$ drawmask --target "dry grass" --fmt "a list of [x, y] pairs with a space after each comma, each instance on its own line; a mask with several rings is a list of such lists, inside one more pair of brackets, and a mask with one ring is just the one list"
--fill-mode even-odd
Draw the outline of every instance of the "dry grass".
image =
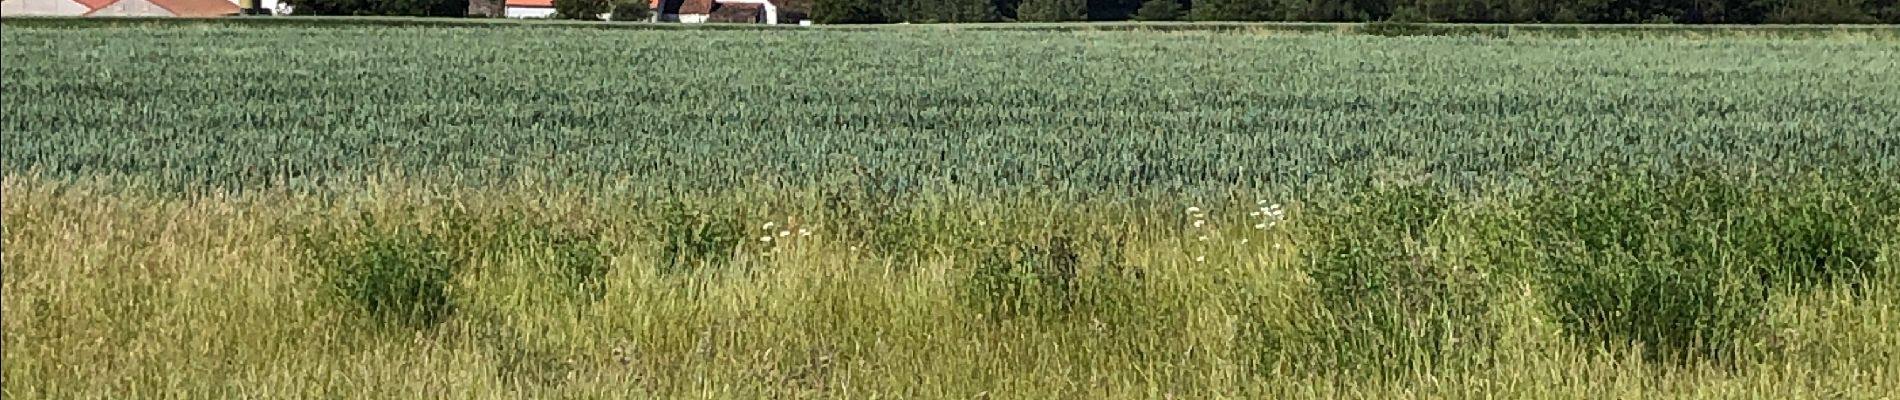
[[[9, 176], [4, 186], [4, 393], [7, 398], [623, 398], [627, 397], [1192, 398], [1890, 398], [1900, 387], [1900, 312], [1895, 306], [1900, 283], [1891, 272], [1860, 287], [1780, 292], [1763, 312], [1774, 332], [1737, 346], [1755, 351], [1729, 367], [1716, 362], [1681, 365], [1643, 361], [1634, 348], [1589, 346], [1567, 338], [1536, 283], [1514, 281], [1493, 297], [1483, 320], [1498, 328], [1496, 345], [1464, 348], [1452, 357], [1379, 376], [1305, 368], [1299, 357], [1257, 365], [1260, 346], [1237, 334], [1248, 320], [1293, 330], [1329, 318], [1303, 262], [1299, 211], [1282, 233], [1227, 230], [1211, 245], [1152, 220], [1114, 252], [1142, 271], [1121, 282], [1090, 255], [1081, 263], [1091, 299], [1064, 313], [999, 318], [967, 303], [968, 254], [951, 252], [903, 261], [853, 246], [816, 219], [817, 234], [776, 240], [777, 253], [748, 242], [730, 262], [683, 273], [658, 272], [642, 207], [580, 196], [545, 199], [519, 191], [444, 191], [382, 187], [345, 198], [268, 193], [182, 198]], [[415, 329], [380, 324], [329, 294], [293, 231], [310, 227], [349, 227], [359, 216], [409, 222], [426, 232], [453, 226], [441, 209], [460, 209], [485, 222], [518, 211], [541, 223], [586, 228], [606, 255], [605, 290], [597, 300], [560, 295], [559, 281], [546, 279], [551, 255], [537, 246], [519, 245], [471, 258], [452, 286], [458, 310], [439, 325]], [[1354, 343], [1309, 339], [1282, 343], [1281, 351], [1295, 355]], [[1896, 247], [1888, 237], [1878, 270], [1894, 272]]]

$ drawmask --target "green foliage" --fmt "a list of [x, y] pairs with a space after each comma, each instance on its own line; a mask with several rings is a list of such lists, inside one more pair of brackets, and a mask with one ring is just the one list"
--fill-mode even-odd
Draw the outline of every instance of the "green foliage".
[[612, 0], [554, 0], [553, 4], [555, 11], [554, 16], [559, 19], [588, 20], [600, 20], [600, 15], [609, 13], [613, 8]]
[[[1455, 35], [1401, 40], [1313, 34], [1260, 43], [1239, 35], [1209, 35], [1205, 44], [1183, 47], [1166, 35], [1117, 35], [1111, 52], [1084, 51], [1094, 38], [968, 29], [933, 33], [968, 50], [946, 54], [910, 44], [911, 33], [819, 30], [783, 37], [716, 77], [688, 58], [653, 56], [703, 49], [666, 30], [511, 29], [505, 43], [546, 45], [533, 57], [493, 42], [489, 28], [435, 29], [364, 27], [365, 32], [408, 31], [377, 44], [400, 51], [371, 51], [371, 45], [336, 35], [290, 42], [307, 28], [266, 25], [136, 25], [93, 32], [113, 42], [90, 66], [119, 84], [105, 84], [59, 62], [66, 28], [9, 28], [9, 95], [41, 100], [0, 103], [0, 130], [12, 145], [0, 147], [0, 168], [64, 179], [106, 171], [168, 190], [253, 190], [281, 185], [300, 190], [351, 186], [373, 171], [440, 183], [490, 187], [529, 177], [583, 187], [622, 186], [651, 195], [663, 188], [715, 193], [756, 184], [805, 189], [848, 180], [857, 164], [878, 172], [893, 190], [994, 196], [1038, 189], [1072, 196], [1133, 198], [1217, 194], [1238, 188], [1328, 193], [1366, 177], [1385, 159], [1424, 163], [1436, 186], [1526, 186], [1538, 175], [1561, 177], [1583, 173], [1579, 161], [1614, 153], [1629, 158], [1633, 169], [1660, 169], [1686, 153], [1779, 174], [1835, 169], [1875, 175], [1900, 174], [1887, 145], [1891, 135], [1869, 110], [1893, 108], [1900, 92], [1889, 86], [1860, 87], [1858, 73], [1873, 81], [1900, 81], [1895, 71], [1854, 69], [1861, 57], [1886, 51], [1885, 41], [1767, 40], [1749, 37], [1634, 40], [1521, 39], [1538, 45], [1490, 60], [1462, 56], [1485, 45]], [[286, 58], [255, 58], [241, 53], [167, 59], [179, 68], [139, 68], [151, 53], [180, 46], [155, 36], [211, 34], [251, 38], [231, 46], [285, 52]], [[1462, 70], [1506, 82], [1541, 82], [1480, 90], [1436, 74], [1391, 82], [1384, 72]], [[692, 111], [580, 101], [603, 98], [668, 98], [691, 104]], [[746, 82], [832, 82], [790, 97]], [[1815, 65], [1799, 66], [1737, 56], [1770, 50], [1800, 55]], [[138, 113], [123, 100], [172, 104], [200, 113]], [[1353, 65], [1348, 73], [1289, 67], [1289, 51], [1325, 65]], [[918, 80], [864, 66], [970, 76], [965, 80]], [[693, 36], [721, 42], [747, 39], [757, 32], [693, 31]], [[1161, 97], [1190, 112], [1132, 113], [1127, 105], [1160, 106]], [[1813, 82], [1757, 78], [1816, 70], [1826, 71]], [[494, 67], [420, 76], [406, 69], [449, 70], [472, 62]], [[1079, 71], [1033, 80], [1010, 71]], [[640, 80], [623, 75], [625, 60], [641, 60]], [[442, 98], [480, 98], [485, 107], [444, 104]], [[556, 69], [565, 73], [517, 78], [518, 71]], [[1426, 24], [1432, 35], [1472, 28]], [[1080, 54], [1076, 57], [1000, 57], [1027, 53]], [[772, 69], [735, 67], [797, 59]], [[1629, 94], [1609, 103], [1595, 89]], [[248, 107], [228, 107], [228, 98], [253, 98]], [[1816, 89], [1856, 94], [1810, 98]], [[275, 77], [268, 82], [244, 77], [246, 70]], [[832, 45], [854, 40], [869, 52]], [[342, 101], [372, 89], [375, 99]], [[1754, 82], [1746, 91], [1733, 86], [1736, 78]], [[1381, 90], [1339, 91], [1337, 84]], [[1812, 121], [1806, 127], [1774, 121]], [[1691, 79], [1710, 73], [1731, 78]]]
[[748, 238], [742, 222], [735, 216], [689, 206], [685, 202], [675, 199], [664, 204], [655, 230], [659, 235], [660, 246], [656, 268], [663, 274], [690, 272], [729, 261], [742, 243]]
[[613, 2], [609, 19], [615, 21], [644, 21], [649, 19], [652, 15], [651, 6], [648, 1], [640, 0], [617, 0]]
[[900, 16], [903, 20], [917, 22], [951, 23], [958, 22], [994, 22], [998, 17], [997, 9], [992, 0], [914, 0], [907, 3], [908, 7], [890, 9], [886, 11], [886, 15]]
[[1136, 19], [1144, 21], [1173, 21], [1179, 19], [1182, 13], [1181, 3], [1176, 0], [1149, 0], [1143, 2], [1136, 15]]
[[1341, 206], [1311, 218], [1306, 270], [1317, 285], [1319, 299], [1329, 318], [1311, 336], [1325, 340], [1332, 352], [1306, 356], [1331, 358], [1331, 367], [1377, 374], [1398, 372], [1390, 369], [1401, 365], [1435, 365], [1450, 357], [1488, 348], [1496, 333], [1487, 325], [1486, 316], [1496, 280], [1486, 278], [1485, 271], [1461, 268], [1446, 257], [1445, 233], [1437, 231], [1453, 200], [1432, 189], [1410, 184], [1367, 188]]
[[1556, 194], [1542, 204], [1538, 223], [1552, 239], [1543, 251], [1552, 299], [1568, 332], [1581, 339], [1608, 346], [1642, 345], [1651, 360], [1689, 361], [1719, 359], [1732, 355], [1739, 340], [1764, 322], [1759, 316], [1768, 295], [1745, 261], [1742, 236], [1715, 240], [1711, 233], [1730, 231], [1745, 195], [1716, 179], [1664, 179], [1610, 175], [1594, 180], [1588, 197], [1575, 197], [1574, 193]]
[[1081, 234], [1066, 232], [1052, 232], [1043, 237], [1021, 238], [1011, 234], [997, 235], [993, 230], [990, 235], [957, 249], [957, 254], [966, 257], [968, 275], [963, 298], [986, 318], [999, 322], [1019, 317], [1058, 318], [1079, 314], [1112, 315], [1123, 312], [1132, 288], [1127, 274], [1131, 269], [1119, 254], [1126, 242], [1103, 234]]
[[502, 214], [513, 217], [499, 221], [485, 247], [490, 255], [517, 254], [529, 254], [563, 296], [582, 302], [598, 301], [607, 291], [606, 274], [612, 269], [607, 254], [597, 233], [582, 228], [568, 227], [546, 222], [536, 222], [518, 217], [521, 213]]
[[1280, 20], [1283, 16], [1272, 0], [1196, 0], [1188, 13], [1192, 20], [1203, 21], [1263, 21]]
[[417, 329], [432, 328], [454, 314], [458, 308], [453, 295], [457, 276], [463, 269], [465, 258], [444, 238], [409, 224], [379, 222], [377, 218], [364, 215], [356, 226], [314, 230], [301, 235], [305, 263], [315, 268], [316, 276], [326, 290], [379, 324]]
[[1765, 322], [1760, 313], [1772, 292], [1806, 291], [1821, 286], [1856, 287], [1878, 273], [1873, 266], [1879, 250], [1876, 237], [1887, 230], [1871, 210], [1882, 208], [1839, 196], [1846, 191], [1815, 183], [1760, 184], [1743, 182], [1703, 166], [1682, 175], [1602, 173], [1574, 191], [1559, 191], [1534, 200], [1540, 236], [1550, 238], [1541, 251], [1561, 320], [1577, 337], [1608, 345], [1642, 344], [1653, 361], [1729, 360], [1742, 343], [1757, 340]]
[[875, 0], [813, 0], [811, 15], [813, 20], [819, 23], [828, 24], [877, 23], [890, 22], [890, 17], [885, 14], [885, 7]]
[[1021, 21], [1050, 22], [1073, 21], [1087, 20], [1088, 14], [1088, 4], [1086, 0], [1024, 0], [1017, 10], [1017, 19]]
[[300, 15], [345, 16], [411, 16], [460, 17], [465, 15], [468, 9], [469, 0], [285, 0], [284, 4], [291, 6], [293, 14]]
[[1853, 24], [1876, 23], [1881, 21], [1871, 14], [1877, 12], [1890, 12], [1885, 9], [1874, 9], [1864, 0], [1779, 0], [1767, 2], [1774, 5], [1766, 18], [1767, 22], [1780, 23], [1808, 23]]

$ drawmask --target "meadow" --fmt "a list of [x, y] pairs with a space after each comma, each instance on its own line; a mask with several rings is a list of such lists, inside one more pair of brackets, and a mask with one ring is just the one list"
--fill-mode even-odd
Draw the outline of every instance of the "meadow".
[[809, 398], [1891, 398], [1900, 388], [1900, 151], [1900, 43], [1889, 29], [1788, 36], [1766, 33], [1364, 35], [1353, 32], [875, 28], [785, 30], [583, 29], [565, 24], [406, 26], [183, 22], [16, 23], [0, 32], [0, 148], [0, 323], [4, 323], [0, 392], [8, 398]]

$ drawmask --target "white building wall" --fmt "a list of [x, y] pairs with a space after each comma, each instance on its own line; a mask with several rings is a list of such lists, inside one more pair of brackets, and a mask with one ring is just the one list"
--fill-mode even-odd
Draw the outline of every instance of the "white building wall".
[[70, 0], [7, 0], [0, 3], [0, 16], [76, 16], [83, 15], [91, 10], [84, 5]]
[[555, 11], [553, 8], [531, 7], [517, 7], [511, 6], [506, 8], [505, 15], [510, 18], [551, 18]]
[[134, 17], [164, 17], [175, 16], [171, 12], [146, 0], [120, 0], [92, 12], [89, 16]]

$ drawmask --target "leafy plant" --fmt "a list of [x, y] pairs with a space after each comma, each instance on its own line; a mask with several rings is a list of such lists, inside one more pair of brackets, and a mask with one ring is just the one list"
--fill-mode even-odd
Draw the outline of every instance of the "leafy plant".
[[315, 268], [319, 279], [327, 291], [380, 324], [421, 329], [433, 327], [454, 314], [458, 309], [453, 294], [457, 276], [463, 269], [464, 259], [443, 239], [411, 225], [383, 223], [365, 214], [355, 226], [316, 230], [303, 234], [301, 241], [305, 262]]

